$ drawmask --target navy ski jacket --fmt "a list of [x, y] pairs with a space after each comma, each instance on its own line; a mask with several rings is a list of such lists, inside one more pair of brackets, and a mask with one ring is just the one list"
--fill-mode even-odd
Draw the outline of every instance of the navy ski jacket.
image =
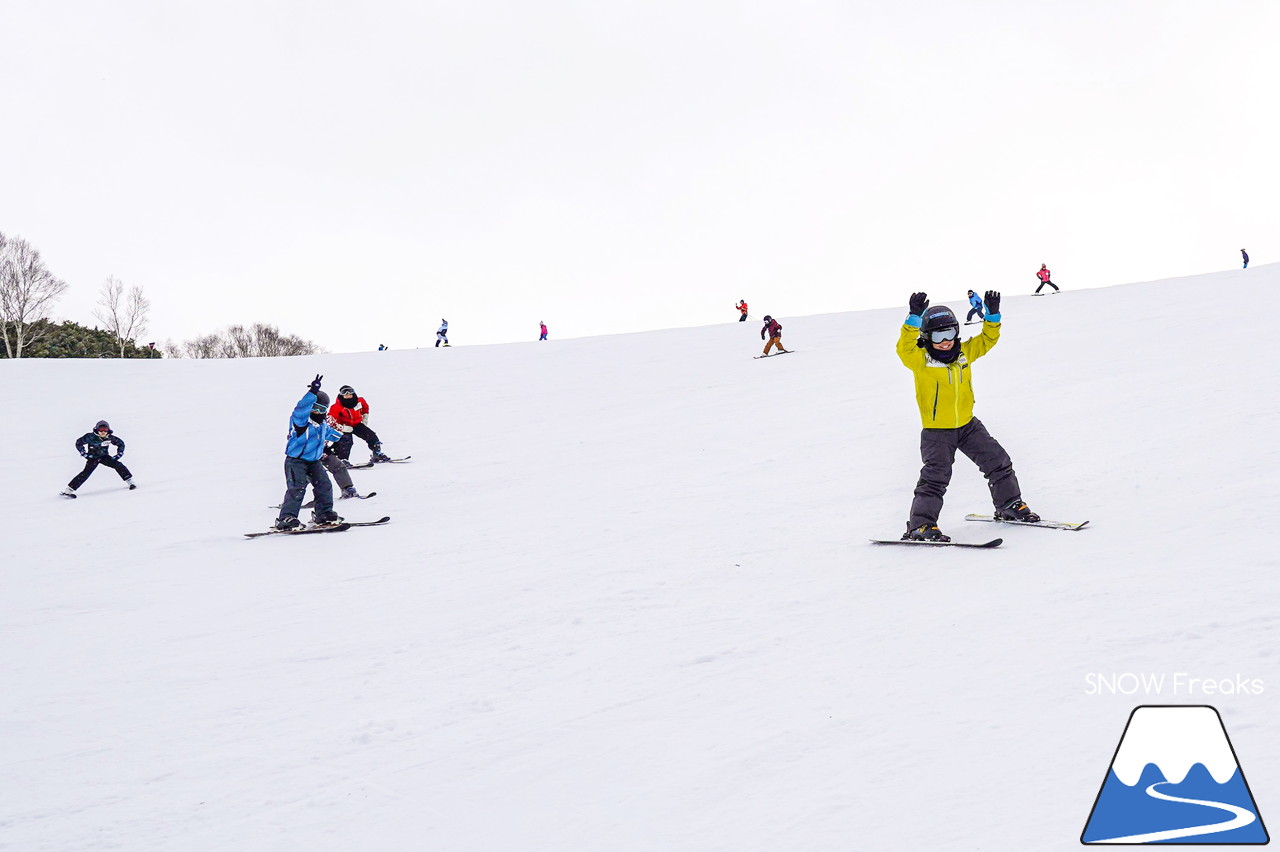
[[117, 459], [123, 456], [126, 447], [122, 440], [110, 433], [104, 439], [94, 432], [90, 432], [79, 438], [75, 443], [76, 449], [81, 455], [91, 459], [101, 459], [109, 456], [109, 447], [114, 444], [117, 448], [115, 455]]

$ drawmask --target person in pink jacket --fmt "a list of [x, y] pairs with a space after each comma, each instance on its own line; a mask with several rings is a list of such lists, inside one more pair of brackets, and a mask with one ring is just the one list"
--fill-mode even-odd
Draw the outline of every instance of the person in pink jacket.
[[1037, 278], [1041, 281], [1035, 292], [1039, 294], [1041, 289], [1047, 284], [1052, 287], [1054, 292], [1059, 292], [1058, 286], [1051, 281], [1051, 273], [1046, 264], [1043, 264], [1037, 274]]

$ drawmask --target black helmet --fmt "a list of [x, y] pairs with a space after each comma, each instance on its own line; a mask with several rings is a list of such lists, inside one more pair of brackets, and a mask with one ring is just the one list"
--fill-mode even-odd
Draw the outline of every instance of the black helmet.
[[355, 394], [355, 390], [349, 385], [343, 385], [339, 390], [339, 395], [344, 395], [348, 393]]
[[94, 427], [95, 432], [102, 429], [106, 429], [108, 431], [112, 431], [107, 421], [103, 420], [99, 420]]
[[313, 404], [312, 409], [312, 414], [318, 414], [322, 415], [327, 414], [330, 401], [328, 394], [323, 391], [316, 391], [316, 400]]
[[768, 315], [765, 315], [763, 319], [763, 323], [768, 323], [772, 321], [772, 317]]
[[949, 329], [953, 330], [952, 337], [958, 343], [959, 322], [953, 312], [945, 305], [938, 305], [927, 308], [922, 317], [921, 330], [916, 345], [922, 347], [936, 360], [948, 364], [956, 360], [962, 350], [958, 344], [945, 351], [936, 349], [931, 338], [931, 334]]
[[959, 327], [959, 323], [953, 312], [943, 304], [928, 308], [923, 314], [921, 328], [922, 332], [928, 332], [949, 327]]

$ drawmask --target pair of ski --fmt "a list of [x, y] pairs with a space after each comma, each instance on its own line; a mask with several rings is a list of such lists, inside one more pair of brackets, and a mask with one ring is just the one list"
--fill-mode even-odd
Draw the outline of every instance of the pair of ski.
[[410, 455], [399, 459], [392, 459], [382, 462], [369, 462], [357, 465], [352, 465], [346, 469], [350, 470], [358, 470], [369, 469], [382, 464], [395, 463], [401, 463], [406, 462], [412, 458]]
[[775, 356], [785, 354], [791, 354], [796, 350], [784, 350], [786, 351], [772, 353], [765, 355], [757, 356], [753, 356], [753, 359], [761, 359]]
[[[338, 498], [341, 499], [368, 499], [376, 496], [377, 492], [375, 491], [365, 495], [355, 495], [355, 498]], [[302, 504], [300, 508], [305, 509], [314, 508], [317, 502], [313, 499]], [[279, 504], [268, 507], [274, 509], [280, 509], [281, 505]], [[335, 504], [338, 502], [335, 499]]]
[[[968, 514], [964, 520], [1009, 524], [1015, 526], [1032, 526], [1044, 528], [1077, 531], [1085, 527], [1090, 521], [1075, 523], [1051, 521], [1043, 521], [1031, 522], [1000, 519], [990, 515]], [[987, 549], [998, 547], [1003, 543], [1003, 539], [997, 538], [986, 542], [974, 543], [947, 541], [909, 540], [871, 540], [871, 543], [879, 545], [921, 545], [937, 547], [948, 546]]]
[[384, 525], [390, 521], [389, 515], [378, 520], [369, 522], [343, 522], [338, 524], [305, 526], [287, 530], [270, 529], [265, 531], [244, 534], [248, 538], [254, 538], [275, 535], [292, 536], [346, 531], [353, 527], [358, 527]]

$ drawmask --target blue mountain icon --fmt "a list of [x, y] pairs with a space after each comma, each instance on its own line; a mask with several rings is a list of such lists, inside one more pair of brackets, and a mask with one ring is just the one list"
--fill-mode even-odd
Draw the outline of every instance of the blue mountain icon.
[[1262, 845], [1270, 840], [1216, 709], [1205, 706], [1141, 706], [1132, 713], [1080, 840], [1085, 844], [1165, 844]]

